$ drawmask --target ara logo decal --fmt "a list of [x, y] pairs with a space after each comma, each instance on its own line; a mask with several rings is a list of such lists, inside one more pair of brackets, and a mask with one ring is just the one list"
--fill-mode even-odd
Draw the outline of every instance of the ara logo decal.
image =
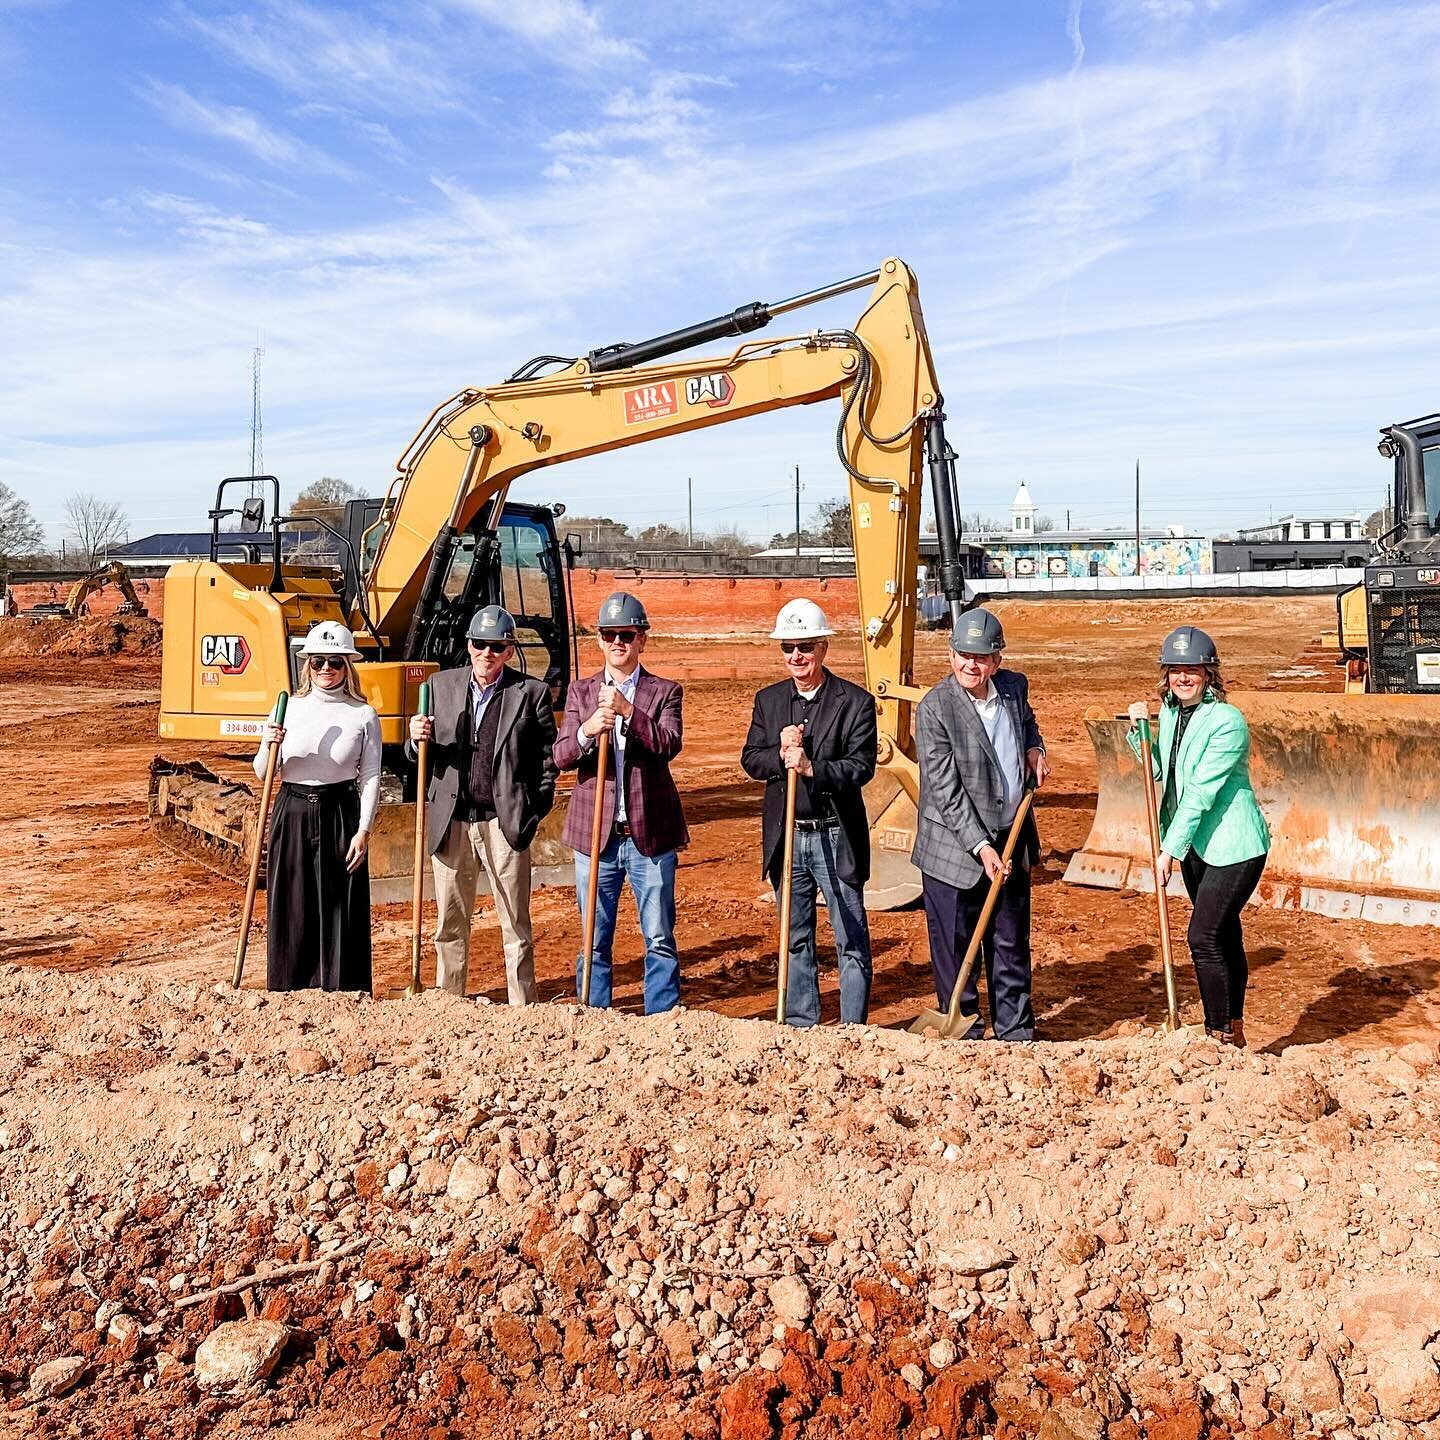
[[678, 409], [677, 384], [673, 381], [664, 381], [642, 386], [623, 392], [626, 425], [634, 424], [675, 415]]
[[729, 404], [735, 392], [734, 382], [727, 373], [717, 372], [705, 375], [689, 377], [685, 383], [685, 395], [687, 403], [693, 406], [703, 404], [711, 408], [720, 408]]
[[202, 637], [200, 648], [200, 663], [202, 667], [213, 668], [224, 674], [242, 674], [248, 665], [251, 652], [244, 638], [237, 635], [208, 635]]

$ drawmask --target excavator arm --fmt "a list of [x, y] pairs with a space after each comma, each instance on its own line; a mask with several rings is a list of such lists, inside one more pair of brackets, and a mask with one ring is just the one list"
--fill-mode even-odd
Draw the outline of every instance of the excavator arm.
[[482, 517], [491, 532], [512, 485], [533, 470], [793, 406], [837, 399], [841, 408], [836, 433], [837, 456], [848, 476], [866, 683], [878, 702], [882, 765], [914, 800], [917, 788], [910, 738], [910, 707], [921, 695], [912, 677], [918, 542], [927, 450], [952, 604], [959, 610], [964, 585], [954, 558], [954, 459], [945, 442], [941, 400], [913, 273], [893, 258], [875, 272], [779, 307], [749, 306], [710, 325], [753, 330], [772, 312], [869, 284], [869, 298], [853, 329], [820, 330], [799, 336], [747, 340], [724, 357], [669, 359], [641, 366], [617, 362], [695, 343], [708, 329], [702, 325], [633, 347], [613, 347], [567, 363], [558, 373], [459, 392], [435, 410], [402, 454], [382, 518], [383, 534], [367, 577], [368, 611], [383, 642], [409, 660], [426, 658], [426, 625], [448, 568], [447, 545]]

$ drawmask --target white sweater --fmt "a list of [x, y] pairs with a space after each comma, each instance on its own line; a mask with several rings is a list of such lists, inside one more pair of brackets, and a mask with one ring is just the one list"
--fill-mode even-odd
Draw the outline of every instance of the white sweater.
[[[379, 798], [381, 759], [381, 739], [378, 718], [373, 707], [346, 694], [343, 689], [326, 690], [314, 685], [306, 694], [289, 700], [285, 720], [285, 737], [280, 750], [280, 778], [287, 783], [303, 785], [327, 785], [348, 780], [358, 782], [360, 793], [360, 828], [372, 831]], [[253, 762], [256, 775], [263, 778], [268, 748], [263, 743]]]

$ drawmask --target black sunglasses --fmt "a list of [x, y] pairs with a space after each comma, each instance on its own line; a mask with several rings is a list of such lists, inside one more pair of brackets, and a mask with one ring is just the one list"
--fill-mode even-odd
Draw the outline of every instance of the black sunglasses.
[[504, 654], [511, 642], [483, 642], [471, 640], [470, 645], [473, 650], [486, 652], [493, 655]]
[[323, 657], [316, 656], [310, 658], [309, 663], [311, 671], [320, 672], [328, 669], [337, 671], [346, 669], [347, 661], [344, 657], [336, 656]]
[[601, 629], [600, 635], [603, 642], [607, 643], [618, 642], [627, 645], [635, 643], [638, 631], [632, 630], [611, 630]]
[[797, 652], [803, 655], [810, 655], [816, 650], [816, 642], [808, 641], [806, 642], [781, 642], [780, 649], [785, 656]]

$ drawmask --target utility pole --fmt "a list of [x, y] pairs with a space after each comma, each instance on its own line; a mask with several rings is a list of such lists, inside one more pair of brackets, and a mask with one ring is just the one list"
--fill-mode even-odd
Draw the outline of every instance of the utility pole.
[[[257, 344], [252, 351], [252, 408], [250, 462], [250, 476], [256, 476], [263, 472], [263, 430], [261, 406], [261, 361], [264, 350]], [[251, 495], [257, 494], [256, 485], [251, 484]]]
[[1071, 511], [1067, 506], [1066, 513], [1066, 531], [1069, 532], [1071, 528]]
[[693, 530], [693, 477], [687, 477], [687, 544], [691, 549], [694, 545]]
[[795, 471], [795, 554], [798, 561], [801, 551], [801, 505], [800, 496], [801, 492], [800, 469], [797, 463]]
[[1140, 509], [1140, 465], [1137, 457], [1135, 468], [1135, 538], [1136, 542], [1135, 575], [1139, 576], [1141, 572], [1141, 532]]

